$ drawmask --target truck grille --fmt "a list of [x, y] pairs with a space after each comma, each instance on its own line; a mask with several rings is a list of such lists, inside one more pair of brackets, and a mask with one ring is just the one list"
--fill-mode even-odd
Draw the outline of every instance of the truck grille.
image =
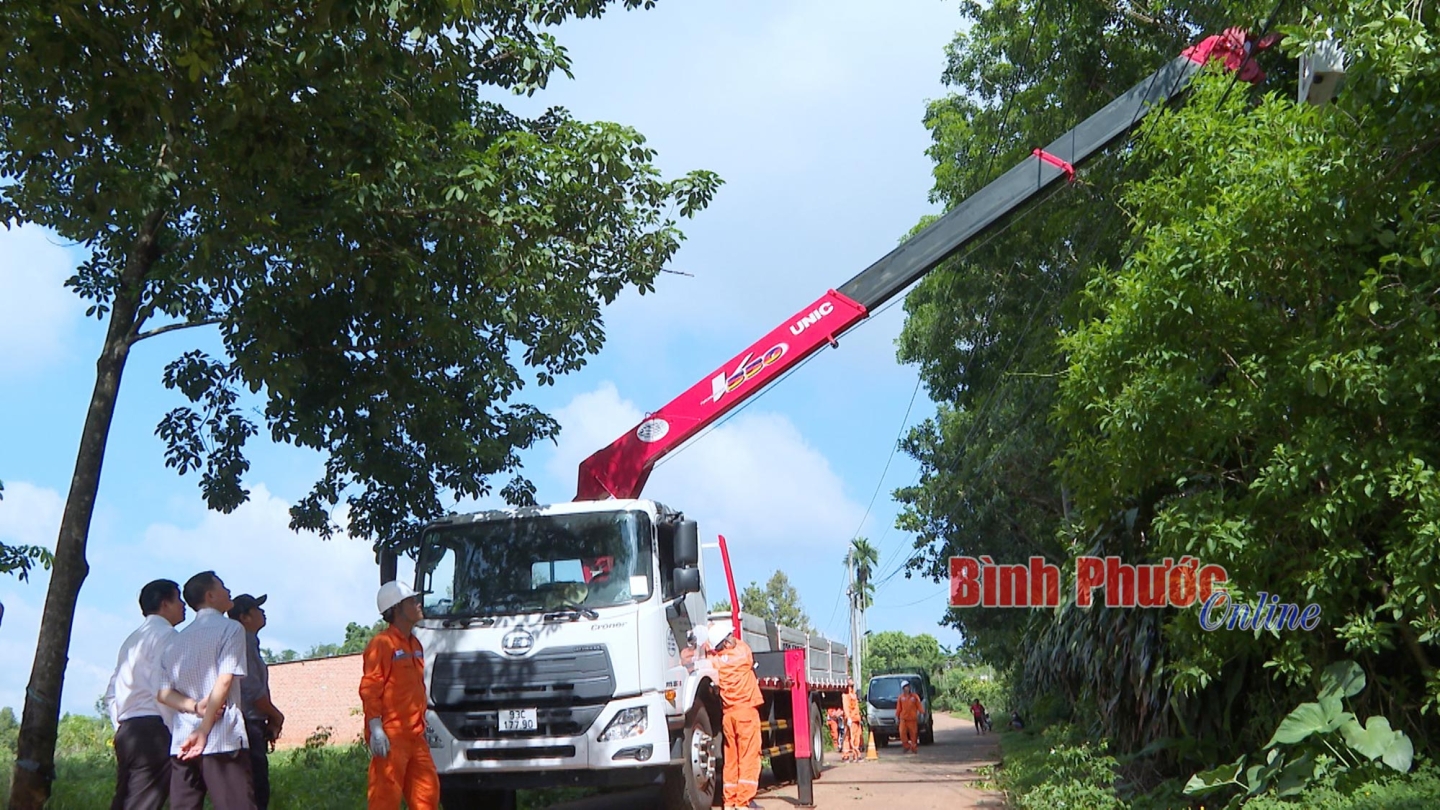
[[[493, 652], [447, 653], [435, 656], [432, 666], [431, 701], [435, 711], [452, 735], [461, 740], [520, 739], [529, 737], [578, 735], [588, 729], [615, 693], [615, 679], [606, 647], [596, 645], [547, 649], [524, 659], [507, 658]], [[521, 732], [499, 732], [498, 711], [513, 708], [537, 708], [537, 730]]]

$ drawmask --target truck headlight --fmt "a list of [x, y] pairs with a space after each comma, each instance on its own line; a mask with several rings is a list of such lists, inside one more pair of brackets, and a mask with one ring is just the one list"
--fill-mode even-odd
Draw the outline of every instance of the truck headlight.
[[646, 732], [648, 723], [648, 712], [647, 707], [642, 706], [625, 709], [617, 713], [613, 719], [609, 722], [599, 738], [600, 743], [619, 740], [642, 735]]

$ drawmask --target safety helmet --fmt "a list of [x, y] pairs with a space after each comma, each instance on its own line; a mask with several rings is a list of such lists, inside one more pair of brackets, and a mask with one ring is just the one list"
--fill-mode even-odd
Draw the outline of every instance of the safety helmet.
[[383, 584], [377, 594], [376, 601], [378, 610], [382, 614], [406, 599], [418, 595], [411, 588], [398, 581], [391, 581]]
[[716, 648], [733, 634], [733, 626], [728, 622], [717, 622], [709, 625], [708, 634], [708, 638], [709, 644], [712, 649]]

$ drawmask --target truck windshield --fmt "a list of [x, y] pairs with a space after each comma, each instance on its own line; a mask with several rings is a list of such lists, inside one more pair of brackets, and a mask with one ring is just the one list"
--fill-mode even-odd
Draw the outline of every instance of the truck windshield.
[[652, 593], [650, 523], [647, 513], [637, 511], [569, 514], [530, 515], [440, 527], [424, 533], [417, 565], [417, 579], [427, 617], [509, 614], [570, 608], [603, 608], [643, 600]]
[[919, 678], [890, 677], [873, 679], [870, 683], [867, 698], [868, 702], [878, 708], [894, 708], [897, 704], [902, 685], [907, 679], [911, 684], [912, 692], [923, 698], [924, 694], [921, 688], [921, 683]]

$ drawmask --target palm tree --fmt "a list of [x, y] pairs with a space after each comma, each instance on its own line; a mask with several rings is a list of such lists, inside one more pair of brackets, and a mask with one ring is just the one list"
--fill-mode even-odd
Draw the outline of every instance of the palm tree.
[[875, 568], [878, 564], [878, 551], [865, 537], [858, 537], [853, 540], [845, 559], [847, 566], [854, 564], [857, 589], [862, 609], [868, 609], [873, 603], [875, 587], [872, 577]]

